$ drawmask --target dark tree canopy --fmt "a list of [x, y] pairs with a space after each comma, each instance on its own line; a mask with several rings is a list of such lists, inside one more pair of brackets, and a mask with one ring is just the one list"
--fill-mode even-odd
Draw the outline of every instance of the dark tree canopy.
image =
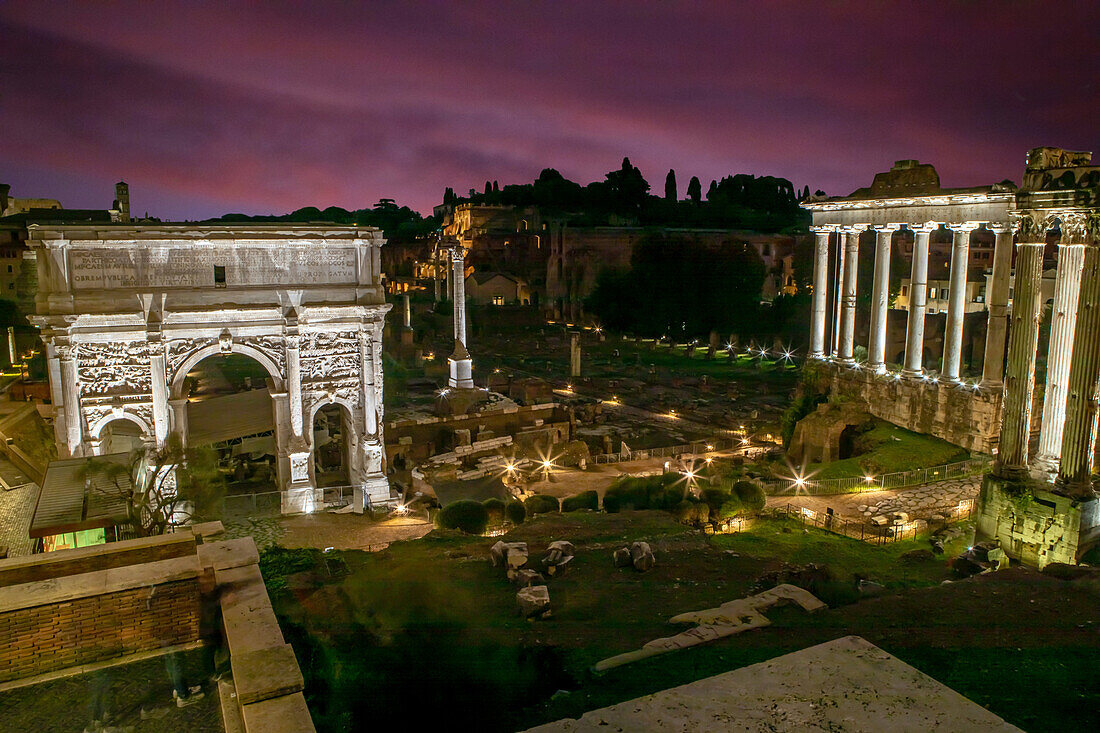
[[665, 192], [664, 197], [666, 201], [671, 202], [677, 201], [677, 188], [675, 171], [671, 168], [666, 176], [665, 185]]
[[766, 275], [765, 266], [754, 248], [746, 243], [730, 241], [717, 246], [707, 245], [691, 237], [651, 235], [635, 244], [629, 271], [604, 271], [587, 305], [608, 327], [654, 337], [666, 335], [679, 339], [707, 336], [711, 330], [747, 333], [755, 331], [762, 288]]
[[[395, 244], [411, 242], [432, 232], [439, 226], [438, 220], [433, 216], [425, 217], [406, 206], [398, 206], [393, 199], [382, 198], [373, 207], [351, 211], [335, 206], [321, 210], [315, 207], [304, 207], [288, 214], [251, 216], [242, 214], [228, 214], [210, 221], [233, 222], [293, 222], [298, 223], [321, 222], [340, 224], [354, 224], [378, 227], [383, 230], [388, 242]], [[450, 188], [445, 191], [444, 198], [455, 196]]]
[[688, 183], [687, 194], [690, 201], [696, 204], [701, 203], [702, 192], [701, 191], [701, 184], [697, 176], [693, 176]]

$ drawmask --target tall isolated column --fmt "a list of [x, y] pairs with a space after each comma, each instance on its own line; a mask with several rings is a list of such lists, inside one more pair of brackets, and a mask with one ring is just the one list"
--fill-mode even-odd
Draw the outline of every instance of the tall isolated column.
[[859, 237], [864, 227], [859, 226], [849, 228], [845, 235], [843, 284], [840, 338], [838, 358], [841, 363], [853, 364], [857, 287]]
[[993, 224], [988, 227], [995, 233], [995, 246], [991, 281], [986, 297], [988, 312], [988, 320], [986, 341], [984, 353], [982, 385], [988, 387], [1001, 386], [1004, 372], [1004, 356], [1007, 333], [1007, 319], [1013, 247], [1012, 242], [1013, 234], [1011, 226], [1004, 224]]
[[1073, 352], [1074, 335], [1077, 317], [1077, 308], [1085, 250], [1085, 244], [1065, 243], [1059, 245], [1053, 307], [1050, 324], [1050, 335], [1047, 356], [1046, 381], [1038, 453], [1034, 465], [1040, 470], [1050, 474], [1056, 473], [1058, 469], [1064, 424], [1067, 388]]
[[1027, 475], [1029, 441], [1041, 304], [1041, 283], [1044, 242], [1034, 240], [1044, 235], [1032, 228], [1021, 231], [1021, 240], [1026, 236], [1032, 241], [1020, 242], [1017, 247], [1013, 304], [1004, 395], [1002, 427], [996, 472], [1004, 478], [1019, 478]]
[[868, 368], [879, 374], [886, 372], [885, 359], [889, 295], [891, 244], [893, 233], [899, 228], [898, 224], [876, 227], [876, 243], [873, 278], [870, 330], [868, 350]]
[[979, 225], [971, 223], [946, 225], [953, 231], [953, 241], [947, 318], [944, 347], [942, 376], [945, 381], [959, 382], [964, 318], [966, 302], [966, 289], [969, 242], [970, 234]]
[[456, 243], [450, 249], [452, 265], [454, 327], [455, 351], [449, 358], [449, 376], [448, 385], [452, 388], [473, 388], [472, 371], [472, 360], [467, 349], [464, 284], [464, 258], [467, 252], [462, 246]]
[[927, 301], [927, 276], [929, 245], [931, 233], [939, 227], [935, 222], [914, 228], [914, 244], [911, 271], [905, 355], [905, 364], [902, 374], [909, 377], [921, 377], [923, 373], [923, 351], [925, 320]]
[[810, 349], [809, 358], [824, 359], [825, 323], [827, 304], [829, 239], [832, 227], [810, 227], [815, 233], [815, 251], [814, 264], [811, 326], [810, 333]]
[[1097, 376], [1100, 371], [1100, 250], [1097, 243], [1086, 233], [1084, 217], [1064, 217], [1062, 225], [1062, 241], [1086, 242], [1081, 279], [1066, 402], [1066, 414], [1057, 483], [1060, 490], [1073, 496], [1089, 497], [1092, 492], [1092, 473], [1097, 426], [1098, 385]]

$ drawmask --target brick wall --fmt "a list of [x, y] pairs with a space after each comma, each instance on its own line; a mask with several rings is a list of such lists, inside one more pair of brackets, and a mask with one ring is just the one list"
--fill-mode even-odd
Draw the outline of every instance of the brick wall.
[[199, 595], [197, 579], [190, 579], [157, 585], [151, 599], [148, 586], [0, 613], [0, 682], [6, 681], [172, 645], [184, 644], [198, 639]]

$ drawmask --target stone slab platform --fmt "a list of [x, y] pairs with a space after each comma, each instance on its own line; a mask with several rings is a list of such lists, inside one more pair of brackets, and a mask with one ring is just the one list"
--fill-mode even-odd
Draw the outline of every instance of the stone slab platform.
[[861, 638], [849, 636], [763, 662], [584, 714], [580, 719], [565, 719], [530, 729], [529, 733], [545, 733], [670, 730], [800, 731], [922, 733], [976, 733], [990, 731], [1020, 731], [992, 713]]

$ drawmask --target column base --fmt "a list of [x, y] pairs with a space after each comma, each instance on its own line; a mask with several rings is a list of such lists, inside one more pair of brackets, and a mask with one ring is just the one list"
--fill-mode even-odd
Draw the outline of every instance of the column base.
[[926, 376], [923, 369], [910, 369], [906, 368], [901, 371], [900, 374], [903, 378], [919, 380], [923, 380]]
[[822, 351], [818, 352], [810, 352], [806, 358], [811, 359], [823, 360], [827, 359], [827, 355]]
[[468, 358], [457, 358], [452, 357], [448, 359], [449, 371], [448, 386], [452, 388], [461, 389], [470, 389], [474, 388], [474, 383], [472, 377], [472, 359]]
[[885, 363], [872, 364], [870, 363], [866, 365], [866, 369], [871, 372], [878, 375], [885, 374], [887, 370]]
[[1077, 500], [1050, 491], [1050, 484], [1033, 481], [1008, 481], [993, 475], [986, 475], [975, 511], [975, 542], [997, 541], [1010, 559], [1025, 565], [1041, 568], [1053, 562], [1075, 564], [1080, 556], [1100, 540], [1100, 499]]
[[323, 507], [323, 490], [314, 487], [307, 479], [306, 481], [293, 482], [286, 487], [282, 493], [281, 500], [281, 514], [298, 514], [302, 513], [309, 514]]
[[353, 496], [353, 511], [358, 514], [362, 514], [369, 508], [388, 505], [393, 503], [397, 500], [392, 496], [389, 481], [384, 475], [370, 476], [363, 481], [362, 485], [355, 488]]
[[1054, 456], [1040, 452], [1031, 465], [1032, 472], [1038, 474], [1043, 478], [1047, 480], [1053, 480], [1058, 474], [1060, 462], [1060, 456]]

